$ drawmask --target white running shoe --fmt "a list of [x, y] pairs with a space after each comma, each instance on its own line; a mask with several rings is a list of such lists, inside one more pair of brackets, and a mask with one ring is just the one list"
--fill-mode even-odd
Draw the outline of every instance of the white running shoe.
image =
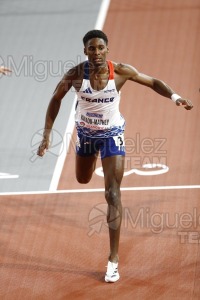
[[115, 281], [119, 280], [120, 277], [118, 271], [118, 263], [116, 263], [108, 261], [107, 270], [105, 277], [105, 281], [108, 282], [117, 282]]

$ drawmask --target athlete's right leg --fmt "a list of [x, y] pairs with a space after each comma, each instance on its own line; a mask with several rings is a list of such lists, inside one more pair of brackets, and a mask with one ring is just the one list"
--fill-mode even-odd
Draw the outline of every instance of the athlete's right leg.
[[96, 166], [96, 162], [98, 157], [98, 153], [97, 153], [90, 156], [81, 156], [77, 154], [76, 155], [76, 178], [78, 182], [84, 184], [88, 183], [91, 179]]
[[85, 136], [84, 135], [77, 132], [76, 151], [76, 178], [78, 182], [84, 184], [88, 183], [91, 179], [96, 166], [96, 162], [98, 157], [99, 150], [98, 143], [98, 139], [96, 142], [96, 139]]

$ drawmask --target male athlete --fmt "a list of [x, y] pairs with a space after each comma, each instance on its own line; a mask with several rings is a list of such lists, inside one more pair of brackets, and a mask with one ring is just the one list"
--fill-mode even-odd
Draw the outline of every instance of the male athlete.
[[74, 67], [67, 72], [57, 86], [51, 99], [47, 111], [43, 139], [38, 150], [38, 155], [43, 157], [50, 144], [50, 134], [56, 117], [59, 111], [62, 99], [72, 86], [77, 91], [77, 100], [76, 115], [75, 119], [77, 132], [76, 163], [76, 177], [78, 182], [85, 184], [90, 181], [94, 170], [99, 152], [100, 151], [105, 183], [105, 197], [108, 204], [108, 209], [107, 220], [109, 229], [110, 247], [110, 254], [108, 260], [107, 271], [105, 277], [105, 282], [114, 282], [119, 279], [118, 266], [118, 252], [122, 211], [120, 187], [124, 171], [124, 159], [125, 155], [124, 134], [125, 121], [119, 111], [120, 95], [120, 90], [127, 80], [133, 81], [151, 88], [159, 94], [172, 100], [178, 106], [183, 105], [185, 109], [190, 110], [193, 106], [191, 101], [184, 99], [175, 93], [171, 88], [161, 81], [138, 72], [134, 67], [126, 64], [111, 62], [106, 59], [108, 52], [108, 40], [106, 35], [100, 30], [91, 30], [83, 37], [84, 49], [84, 53], [88, 56], [88, 60]]

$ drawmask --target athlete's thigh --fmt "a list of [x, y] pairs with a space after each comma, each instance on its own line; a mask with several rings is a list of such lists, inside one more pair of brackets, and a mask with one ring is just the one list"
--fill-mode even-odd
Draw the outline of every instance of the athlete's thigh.
[[90, 156], [81, 156], [77, 154], [76, 155], [76, 177], [79, 183], [88, 183], [90, 180], [95, 169], [96, 163], [98, 156], [99, 155], [95, 154]]
[[124, 164], [125, 156], [123, 155], [114, 155], [116, 156], [111, 156], [103, 158], [102, 161], [103, 172], [104, 172], [105, 187], [108, 188], [112, 186], [120, 186], [123, 177], [124, 171]]
[[96, 161], [98, 156], [99, 151], [98, 140], [83, 135], [79, 133], [77, 134], [76, 151], [76, 177], [79, 183], [86, 183], [90, 181], [91, 177], [96, 165]]

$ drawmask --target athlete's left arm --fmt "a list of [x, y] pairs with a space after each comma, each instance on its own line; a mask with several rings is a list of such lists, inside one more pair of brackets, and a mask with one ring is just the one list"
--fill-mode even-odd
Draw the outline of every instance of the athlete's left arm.
[[186, 110], [190, 110], [194, 107], [191, 101], [183, 98], [175, 93], [166, 83], [161, 80], [154, 78], [139, 72], [133, 67], [129, 65], [123, 65], [124, 72], [123, 70], [124, 75], [128, 77], [127, 79], [133, 81], [151, 88], [156, 92], [163, 96], [171, 99], [175, 102], [177, 106], [183, 105]]

